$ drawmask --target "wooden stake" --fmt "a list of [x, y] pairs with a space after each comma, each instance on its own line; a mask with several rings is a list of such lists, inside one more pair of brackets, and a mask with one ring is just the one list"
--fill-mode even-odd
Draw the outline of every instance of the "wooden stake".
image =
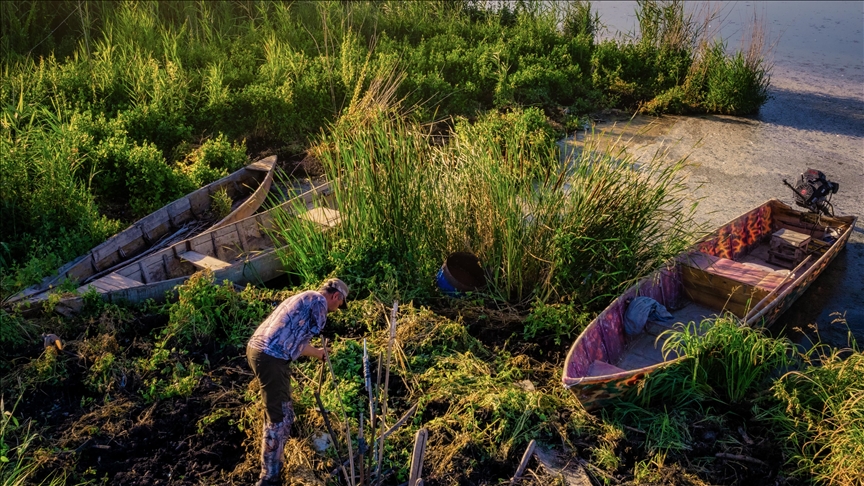
[[[372, 386], [370, 364], [366, 340], [364, 337], [363, 344], [363, 366], [365, 386], [366, 387], [369, 401], [370, 417], [370, 424], [371, 436], [374, 438], [377, 426], [376, 417], [376, 407], [374, 390]], [[370, 466], [370, 473], [375, 464], [375, 456], [376, 444], [373, 440], [372, 445], [372, 463]], [[365, 453], [363, 457], [365, 461]]]
[[383, 460], [384, 438], [384, 430], [386, 426], [386, 418], [389, 394], [389, 375], [392, 356], [392, 350], [396, 335], [396, 318], [398, 310], [398, 301], [394, 301], [391, 313], [390, 324], [390, 335], [388, 343], [386, 366], [385, 367], [385, 378], [383, 396], [381, 402], [382, 412], [380, 417], [381, 425], [381, 437], [378, 446], [378, 469], [379, 473], [376, 484], [380, 484], [382, 478], [380, 473]]
[[523, 455], [520, 463], [513, 477], [510, 482], [511, 486], [515, 484], [520, 480], [522, 475], [527, 467], [529, 461], [533, 454], [534, 450], [536, 446], [536, 441], [532, 439]]
[[361, 486], [365, 485], [365, 453], [364, 422], [364, 418], [363, 411], [360, 412], [358, 431], [358, 444], [359, 464], [360, 479], [359, 484]]
[[318, 385], [317, 389], [313, 391], [314, 396], [320, 412], [324, 421], [338, 458], [340, 466], [340, 468], [349, 484], [352, 483], [344, 466], [341, 453], [339, 449], [336, 436], [329, 421], [328, 412], [325, 408], [320, 396], [320, 392], [322, 387], [324, 374], [324, 363], [322, 363], [320, 368]]
[[426, 428], [421, 428], [415, 436], [415, 442], [410, 467], [410, 472], [408, 486], [417, 486], [419, 480], [422, 484], [422, 469], [428, 436], [428, 432]]
[[[418, 407], [419, 403], [415, 403], [401, 418], [382, 435], [379, 439], [385, 439], [391, 435], [408, 421], [413, 415], [416, 411]], [[339, 467], [331, 471], [331, 476], [336, 476], [339, 471]], [[369, 477], [369, 481], [371, 485], [372, 479], [372, 473], [370, 472]], [[349, 463], [346, 459], [342, 465], [343, 467]]]

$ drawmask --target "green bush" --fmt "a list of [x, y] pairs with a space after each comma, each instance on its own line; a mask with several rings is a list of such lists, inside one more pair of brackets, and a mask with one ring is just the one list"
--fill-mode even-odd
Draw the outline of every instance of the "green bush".
[[760, 60], [754, 65], [748, 62], [744, 55], [740, 52], [729, 58], [724, 55], [725, 47], [719, 43], [710, 51], [709, 58], [704, 103], [706, 111], [735, 115], [748, 115], [756, 113], [767, 100], [768, 75]]
[[259, 323], [273, 309], [266, 302], [256, 299], [251, 291], [237, 292], [228, 280], [217, 286], [211, 271], [201, 271], [192, 276], [186, 283], [178, 287], [178, 301], [166, 306], [170, 321], [164, 332], [164, 342], [175, 339], [182, 344], [201, 343], [214, 341], [222, 345], [243, 346]]
[[563, 342], [569, 342], [583, 330], [591, 320], [590, 314], [579, 312], [574, 304], [545, 304], [538, 300], [533, 303], [531, 311], [525, 320], [523, 334], [524, 339], [531, 340], [540, 337], [553, 339], [556, 346], [560, 346]]

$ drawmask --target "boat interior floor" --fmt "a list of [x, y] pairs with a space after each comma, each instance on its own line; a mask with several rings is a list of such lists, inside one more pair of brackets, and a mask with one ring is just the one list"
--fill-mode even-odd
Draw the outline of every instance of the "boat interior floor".
[[[644, 332], [636, 336], [630, 341], [622, 358], [616, 365], [621, 370], [634, 370], [653, 365], [664, 361], [662, 350], [665, 339], [660, 336], [663, 331], [674, 328], [676, 323], [685, 323], [694, 322], [698, 324], [704, 319], [718, 313], [705, 306], [691, 302], [676, 311], [671, 311], [673, 318], [666, 321], [648, 321]], [[678, 354], [671, 354], [667, 359], [675, 359]]]

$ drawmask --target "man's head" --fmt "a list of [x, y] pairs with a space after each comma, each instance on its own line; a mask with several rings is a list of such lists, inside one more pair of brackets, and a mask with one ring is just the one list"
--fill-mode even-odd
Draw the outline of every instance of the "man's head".
[[332, 312], [340, 308], [346, 308], [346, 301], [349, 291], [349, 287], [342, 280], [335, 278], [331, 278], [324, 282], [319, 291], [323, 295], [324, 295], [327, 302], [328, 311]]

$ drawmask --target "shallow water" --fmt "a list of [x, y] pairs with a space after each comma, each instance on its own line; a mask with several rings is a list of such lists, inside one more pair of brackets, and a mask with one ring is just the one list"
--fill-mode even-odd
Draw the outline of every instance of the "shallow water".
[[[792, 192], [781, 183], [784, 177], [794, 183], [802, 171], [812, 167], [823, 171], [830, 180], [840, 183], [840, 191], [831, 199], [837, 213], [864, 216], [864, 33], [864, 2], [713, 2], [721, 14], [710, 28], [720, 33], [730, 49], [739, 49], [748, 35], [754, 14], [763, 20], [767, 46], [772, 46], [767, 58], [772, 63], [770, 99], [757, 116], [748, 118], [711, 115], [691, 117], [638, 117], [624, 130], [619, 120], [613, 133], [642, 131], [633, 138], [632, 149], [639, 157], [649, 157], [659, 150], [668, 150], [670, 158], [686, 157], [694, 165], [686, 170], [694, 198], [702, 198], [695, 218], [713, 228], [773, 197], [793, 205]], [[860, 345], [864, 345], [864, 221], [859, 220], [847, 246], [824, 273], [772, 328], [772, 333], [789, 335], [794, 341], [805, 344], [814, 337], [811, 326], [817, 324], [822, 341], [837, 346], [847, 345], [848, 328], [834, 322], [837, 313], [844, 313], [849, 329]], [[602, 21], [609, 29], [608, 36], [636, 29], [635, 2], [592, 2]], [[610, 130], [613, 122], [598, 123], [597, 130]], [[700, 6], [687, 3], [688, 10], [697, 11]]]

